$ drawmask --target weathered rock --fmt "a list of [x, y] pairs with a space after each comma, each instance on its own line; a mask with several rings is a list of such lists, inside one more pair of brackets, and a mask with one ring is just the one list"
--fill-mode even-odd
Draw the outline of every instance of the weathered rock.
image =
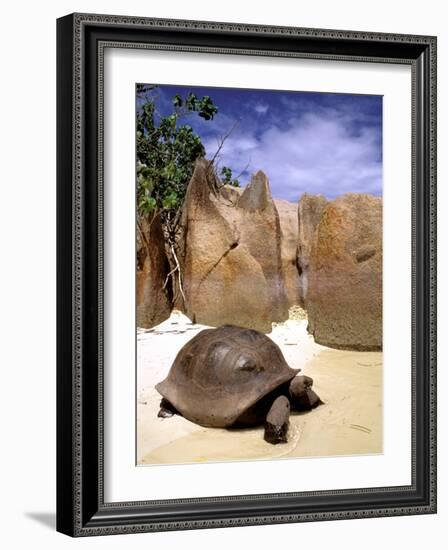
[[282, 321], [288, 318], [288, 304], [282, 258], [282, 233], [279, 214], [270, 191], [268, 178], [261, 170], [252, 176], [251, 181], [246, 187], [237, 203], [237, 211], [239, 218], [235, 225], [239, 230], [241, 237], [241, 243], [246, 246], [251, 255], [261, 267], [265, 278], [268, 295], [271, 321]]
[[243, 193], [244, 189], [239, 187], [235, 187], [231, 185], [223, 185], [220, 189], [220, 195], [224, 202], [227, 202], [228, 206], [235, 205], [238, 201]]
[[281, 232], [281, 258], [285, 289], [288, 305], [288, 307], [302, 304], [301, 297], [302, 294], [297, 259], [298, 227], [297, 205], [286, 200], [274, 199], [279, 216]]
[[326, 198], [322, 195], [311, 195], [305, 192], [301, 198], [298, 205], [298, 228], [297, 251], [297, 262], [300, 280], [301, 299], [299, 304], [306, 307], [306, 303], [308, 283], [308, 270], [309, 266], [311, 249], [315, 238], [316, 229], [322, 215], [324, 209], [328, 202]]
[[267, 178], [260, 171], [241, 194], [228, 188], [217, 198], [210, 190], [217, 183], [207, 161], [202, 159], [197, 161], [194, 173], [188, 188], [185, 206], [185, 250], [183, 262], [184, 289], [186, 298], [186, 313], [193, 321], [213, 326], [228, 324], [257, 329], [263, 332], [270, 332], [272, 321], [284, 320], [288, 316], [281, 261], [281, 233], [278, 213], [270, 194]]
[[263, 211], [267, 209], [272, 209], [273, 203], [271, 195], [267, 176], [261, 171], [259, 171], [253, 175], [250, 183], [245, 188], [238, 201], [238, 207], [250, 212]]
[[308, 291], [306, 300], [309, 322], [309, 331], [314, 335], [315, 341], [327, 346], [343, 349], [366, 350], [380, 350], [382, 346], [382, 199], [368, 194], [347, 194], [327, 204], [318, 225], [310, 258], [308, 272]]
[[136, 282], [137, 326], [145, 328], [150, 328], [162, 322], [170, 316], [171, 310], [171, 303], [169, 289], [163, 289], [164, 283], [169, 270], [169, 263], [166, 255], [163, 234], [160, 220], [157, 216], [150, 225], [146, 220], [139, 220], [140, 228], [137, 232], [137, 263]]

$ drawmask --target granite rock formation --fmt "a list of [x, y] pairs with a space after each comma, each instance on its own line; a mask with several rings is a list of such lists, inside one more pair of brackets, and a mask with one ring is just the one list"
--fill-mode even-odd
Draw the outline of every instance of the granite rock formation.
[[324, 209], [317, 228], [310, 254], [308, 270], [308, 290], [306, 300], [310, 331], [318, 343], [334, 348], [361, 350], [380, 350], [382, 346], [382, 199], [368, 194], [346, 194], [328, 203]]
[[213, 193], [220, 186], [208, 161], [202, 159], [197, 162], [187, 193], [184, 218], [185, 252], [183, 259], [184, 288], [186, 299], [185, 312], [195, 322], [213, 326], [232, 324], [269, 333], [272, 321], [285, 320], [288, 316], [288, 306], [284, 285], [281, 252], [281, 232], [278, 212], [270, 193], [267, 177], [261, 171], [254, 175], [250, 184], [241, 192], [227, 188]]
[[300, 305], [307, 310], [309, 331], [318, 343], [339, 349], [376, 350], [382, 349], [382, 199], [368, 194], [348, 194], [331, 201], [320, 195], [303, 194], [298, 204], [272, 198], [267, 177], [261, 170], [254, 175], [244, 190], [221, 184], [208, 160], [199, 159], [189, 184], [183, 210], [177, 251], [180, 262], [185, 300], [177, 287], [178, 276], [164, 287], [170, 269], [159, 217], [151, 223], [143, 222], [137, 238], [137, 326], [149, 328], [167, 319], [173, 307], [183, 310], [193, 322], [213, 326], [229, 324], [270, 332], [272, 323], [287, 320], [290, 306]]
[[301, 283], [298, 266], [298, 227], [297, 204], [285, 200], [273, 199], [279, 215], [281, 234], [281, 256], [284, 284], [288, 305], [289, 307], [297, 305], [302, 305], [302, 296]]
[[306, 308], [308, 281], [308, 273], [311, 251], [315, 239], [316, 229], [319, 223], [324, 209], [328, 202], [326, 198], [322, 195], [312, 195], [305, 192], [299, 200], [298, 209], [298, 228], [297, 251], [297, 264], [300, 280], [300, 286], [301, 294], [299, 304]]
[[143, 219], [139, 220], [137, 235], [137, 261], [136, 282], [137, 326], [144, 328], [150, 328], [162, 322], [170, 316], [171, 310], [171, 297], [169, 292], [170, 286], [166, 289], [163, 288], [169, 269], [169, 265], [165, 250], [162, 228], [159, 217], [155, 217], [151, 223]]

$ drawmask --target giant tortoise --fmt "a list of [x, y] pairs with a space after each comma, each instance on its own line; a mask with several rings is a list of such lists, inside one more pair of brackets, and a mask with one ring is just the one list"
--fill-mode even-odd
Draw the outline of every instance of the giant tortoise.
[[207, 427], [246, 427], [265, 423], [265, 440], [274, 444], [287, 441], [290, 409], [308, 410], [322, 403], [311, 387], [314, 381], [306, 376], [296, 376], [301, 369], [293, 369], [288, 366], [280, 349], [269, 337], [255, 330], [228, 325], [203, 330], [181, 348], [165, 380], [155, 386], [162, 397], [161, 406], [158, 416], [169, 417], [176, 413], [195, 423]]

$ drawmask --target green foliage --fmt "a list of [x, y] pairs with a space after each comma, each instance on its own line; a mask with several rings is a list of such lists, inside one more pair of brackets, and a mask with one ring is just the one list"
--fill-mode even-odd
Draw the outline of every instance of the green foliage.
[[[205, 156], [205, 150], [200, 138], [184, 120], [189, 116], [198, 116], [207, 121], [213, 120], [218, 110], [209, 96], [198, 97], [191, 91], [185, 98], [176, 93], [172, 100], [173, 113], [163, 116], [157, 110], [157, 86], [137, 83], [136, 92], [138, 106], [136, 122], [137, 171], [137, 220], [141, 239], [145, 243], [148, 254], [150, 245], [146, 238], [140, 222], [145, 218], [150, 224], [156, 214], [160, 215], [165, 240], [168, 260], [171, 268], [164, 285], [164, 290], [170, 277], [172, 282], [173, 305], [180, 293], [185, 305], [185, 297], [182, 286], [182, 276], [181, 267], [176, 252], [179, 252], [180, 216], [186, 193], [193, 172], [195, 161], [199, 158]], [[232, 179], [232, 171], [225, 166], [222, 170], [224, 182], [239, 187], [238, 179]], [[213, 167], [217, 152], [210, 163]]]
[[177, 93], [173, 100], [173, 104], [175, 108], [179, 109], [184, 106], [188, 111], [192, 112], [194, 111], [198, 113], [198, 115], [206, 120], [212, 120], [214, 116], [218, 111], [217, 107], [213, 103], [212, 99], [208, 96], [204, 96], [200, 99], [193, 93], [190, 92], [184, 101]]
[[235, 178], [236, 179], [232, 179], [232, 170], [228, 167], [224, 166], [221, 170], [221, 178], [224, 184], [226, 184], [231, 185], [235, 187], [239, 187], [240, 185], [239, 180]]
[[183, 203], [187, 187], [191, 177], [196, 159], [206, 154], [200, 138], [189, 125], [180, 123], [182, 118], [195, 113], [206, 120], [213, 120], [218, 110], [209, 96], [198, 97], [193, 93], [189, 93], [185, 99], [176, 94], [172, 101], [174, 113], [162, 117], [156, 110], [154, 86], [139, 85], [136, 96], [144, 100], [137, 114], [137, 197], [138, 213], [142, 216], [156, 212], [160, 213], [163, 224], [167, 225], [173, 220]]

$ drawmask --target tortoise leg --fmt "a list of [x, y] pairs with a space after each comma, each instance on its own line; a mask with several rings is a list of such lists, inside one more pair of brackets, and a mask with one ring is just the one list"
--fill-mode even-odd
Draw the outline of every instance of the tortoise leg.
[[290, 407], [289, 399], [282, 395], [275, 399], [267, 415], [265, 425], [264, 439], [271, 444], [286, 443], [287, 441], [287, 434], [289, 425]]
[[160, 403], [160, 409], [158, 413], [158, 417], [162, 418], [166, 418], [171, 417], [177, 412], [173, 405], [166, 399], [164, 398], [163, 397]]
[[317, 394], [312, 389], [313, 381], [310, 377], [304, 376], [297, 376], [290, 381], [289, 392], [291, 398], [291, 402], [295, 409], [299, 411], [304, 410], [310, 410], [323, 403]]

